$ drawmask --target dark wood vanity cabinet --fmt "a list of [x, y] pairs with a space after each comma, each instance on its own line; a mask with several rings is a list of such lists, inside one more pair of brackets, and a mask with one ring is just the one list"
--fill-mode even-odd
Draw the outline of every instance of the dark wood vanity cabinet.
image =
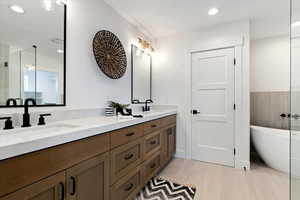
[[57, 146], [5, 160], [0, 162], [0, 200], [129, 200], [133, 199], [149, 180], [157, 174], [171, 159], [175, 152], [176, 146], [176, 115], [172, 115], [167, 117], [114, 131]]

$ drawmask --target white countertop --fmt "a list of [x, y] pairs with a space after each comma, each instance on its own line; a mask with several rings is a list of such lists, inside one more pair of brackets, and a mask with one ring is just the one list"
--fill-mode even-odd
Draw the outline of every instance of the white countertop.
[[43, 149], [66, 143], [101, 134], [111, 131], [126, 127], [160, 118], [178, 113], [176, 109], [166, 109], [164, 110], [156, 110], [145, 113], [140, 113], [145, 117], [141, 118], [136, 118], [120, 116], [108, 117], [102, 116], [70, 120], [51, 123], [45, 126], [36, 126], [28, 128], [19, 128], [11, 130], [0, 130], [0, 160], [2, 160]]

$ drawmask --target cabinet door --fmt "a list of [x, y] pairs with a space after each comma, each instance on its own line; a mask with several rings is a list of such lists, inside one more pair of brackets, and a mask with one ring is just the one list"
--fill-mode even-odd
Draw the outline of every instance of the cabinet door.
[[64, 200], [65, 198], [65, 172], [62, 172], [55, 175], [51, 176], [36, 183], [32, 185], [26, 187], [5, 197], [1, 198], [0, 199], [1, 200]]
[[67, 199], [70, 200], [108, 200], [109, 192], [109, 184], [108, 180], [109, 170], [109, 152], [83, 162], [67, 170]]
[[163, 167], [166, 163], [167, 165], [168, 159], [168, 153], [169, 155], [168, 147], [169, 143], [168, 145], [168, 129], [163, 129], [161, 132], [161, 163]]
[[170, 160], [175, 153], [176, 151], [176, 126], [173, 126], [169, 128], [168, 131], [168, 154]]

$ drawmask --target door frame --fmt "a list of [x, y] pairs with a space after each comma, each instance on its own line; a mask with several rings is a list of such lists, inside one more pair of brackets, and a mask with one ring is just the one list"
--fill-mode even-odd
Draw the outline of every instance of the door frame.
[[[192, 106], [193, 99], [192, 98], [192, 86], [193, 88], [192, 81], [193, 83], [192, 76], [193, 69], [192, 62], [192, 58], [193, 54], [197, 53], [201, 53], [212, 52], [220, 50], [232, 49], [234, 54], [233, 56], [235, 60], [236, 58], [236, 51], [235, 47], [224, 47], [226, 48], [221, 48], [209, 50], [198, 51], [194, 51], [190, 53], [191, 62], [190, 85], [190, 102], [190, 110], [194, 109]], [[233, 96], [234, 104], [236, 104], [236, 64], [237, 62], [233, 60], [232, 59], [232, 63], [234, 68], [233, 73], [233, 80], [234, 84], [233, 89]], [[233, 114], [233, 148], [236, 149], [236, 139], [235, 141], [236, 135], [236, 109], [232, 108]], [[191, 142], [193, 138], [192, 123], [192, 118], [193, 114], [192, 113], [190, 114], [191, 120], [191, 124], [190, 122], [191, 130]], [[236, 155], [234, 152], [234, 158], [233, 156], [234, 162], [233, 167], [235, 167]], [[191, 148], [191, 155], [192, 155], [192, 151], [193, 147], [192, 146], [192, 141], [190, 146]], [[192, 156], [191, 156], [191, 159], [193, 159]]]
[[240, 154], [242, 154], [249, 150], [247, 146], [243, 147], [244, 144], [240, 141], [244, 140], [243, 136], [245, 131], [249, 131], [250, 124], [248, 124], [248, 119], [244, 117], [247, 116], [249, 112], [249, 98], [249, 94], [245, 95], [245, 91], [247, 92], [249, 85], [247, 85], [243, 82], [247, 79], [249, 80], [249, 70], [247, 66], [247, 63], [243, 63], [243, 58], [244, 42], [244, 39], [240, 40], [242, 41], [235, 44], [231, 44], [213, 48], [200, 48], [192, 49], [187, 51], [187, 60], [189, 68], [188, 77], [188, 95], [186, 115], [187, 117], [186, 126], [185, 156], [187, 159], [191, 159], [192, 145], [192, 115], [190, 112], [192, 109], [192, 53], [211, 51], [229, 48], [234, 48], [236, 62], [234, 80], [235, 84], [234, 99], [236, 106], [234, 122], [234, 144], [236, 152], [235, 157], [235, 162], [234, 164], [235, 168], [247, 169], [248, 171], [250, 168], [250, 161], [246, 160], [240, 158]]

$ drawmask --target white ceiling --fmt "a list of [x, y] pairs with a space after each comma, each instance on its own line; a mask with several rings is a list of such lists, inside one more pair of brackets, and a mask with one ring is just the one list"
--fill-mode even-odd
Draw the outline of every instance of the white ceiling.
[[[241, 20], [249, 19], [251, 23], [251, 35], [252, 39], [256, 39], [278, 35], [289, 34], [289, 23], [290, 9], [289, 0], [150, 0], [104, 0], [115, 9], [124, 17], [129, 21], [141, 29], [147, 34], [156, 37], [162, 37], [191, 30], [195, 30], [206, 27]], [[208, 10], [213, 7], [217, 7], [221, 12], [215, 16], [208, 16]]]

